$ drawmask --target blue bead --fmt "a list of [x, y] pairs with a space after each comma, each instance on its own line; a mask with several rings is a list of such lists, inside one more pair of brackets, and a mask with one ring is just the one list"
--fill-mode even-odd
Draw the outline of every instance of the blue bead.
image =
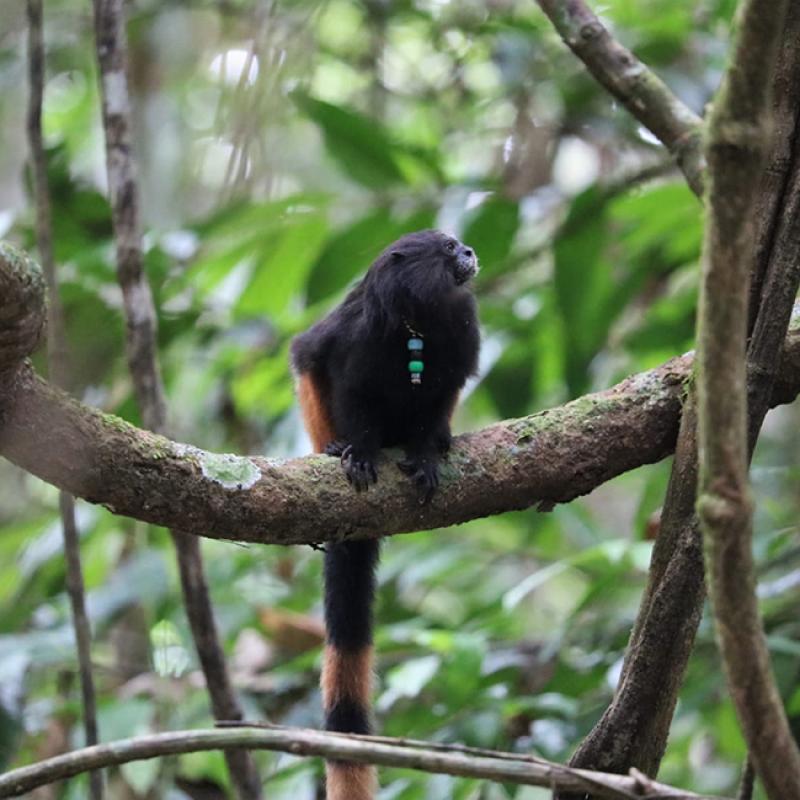
[[424, 348], [424, 343], [422, 339], [414, 337], [408, 340], [407, 346], [410, 351], [420, 351]]

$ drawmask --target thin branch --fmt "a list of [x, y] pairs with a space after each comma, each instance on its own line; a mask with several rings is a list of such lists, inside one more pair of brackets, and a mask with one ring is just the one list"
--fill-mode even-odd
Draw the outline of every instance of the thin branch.
[[[30, 149], [36, 210], [36, 238], [50, 297], [49, 321], [47, 341], [49, 374], [55, 385], [68, 387], [69, 369], [64, 317], [52, 244], [52, 214], [41, 122], [45, 72], [45, 59], [42, 0], [27, 0], [29, 88], [27, 130]], [[70, 604], [75, 637], [82, 703], [84, 732], [87, 745], [94, 745], [99, 741], [96, 705], [96, 697], [91, 658], [91, 629], [85, 601], [85, 592], [80, 553], [80, 543], [75, 514], [75, 503], [71, 495], [63, 491], [59, 494], [59, 508], [62, 526], [66, 567], [66, 586]], [[99, 771], [92, 771], [89, 776], [90, 795], [95, 800], [103, 800], [103, 774]]]
[[118, 281], [122, 290], [127, 326], [126, 346], [129, 366], [134, 382], [134, 389], [145, 426], [152, 430], [162, 427], [166, 416], [166, 407], [156, 351], [156, 319], [151, 289], [143, 269], [138, 190], [131, 135], [130, 106], [126, 68], [126, 46], [123, 20], [123, 0], [94, 0], [94, 21], [97, 53], [100, 71], [103, 120], [115, 242]]
[[744, 763], [739, 787], [737, 793], [736, 800], [752, 800], [755, 784], [755, 771], [752, 762], [748, 756]]
[[18, 796], [44, 784], [76, 775], [93, 768], [111, 766], [160, 756], [225, 748], [249, 748], [291, 753], [296, 756], [319, 756], [330, 759], [417, 770], [525, 785], [556, 787], [583, 793], [590, 791], [597, 796], [611, 800], [721, 800], [675, 788], [653, 781], [638, 773], [627, 776], [573, 769], [542, 759], [488, 751], [469, 752], [464, 747], [440, 745], [430, 748], [423, 742], [405, 741], [393, 743], [391, 739], [374, 740], [368, 737], [290, 728], [237, 727], [228, 729], [184, 731], [143, 736], [75, 751], [0, 775], [0, 798]]
[[[418, 505], [413, 488], [392, 462], [397, 454], [385, 452], [378, 485], [365, 494], [352, 493], [336, 459], [321, 455], [287, 460], [245, 458], [208, 452], [161, 437], [76, 402], [38, 378], [28, 363], [18, 367], [16, 374], [0, 381], [0, 454], [43, 479], [121, 514], [168, 527], [180, 526], [197, 535], [279, 544], [306, 544], [351, 536], [388, 535], [447, 526], [483, 516], [538, 505], [547, 508], [583, 495], [619, 474], [667, 456], [673, 451], [685, 383], [692, 369], [692, 356], [688, 355], [629, 378], [611, 389], [529, 417], [502, 422], [457, 438], [437, 496], [429, 505]], [[9, 366], [10, 353], [21, 359], [35, 347], [40, 320], [30, 307], [43, 314], [37, 265], [14, 248], [0, 244], [0, 365]], [[800, 320], [796, 320], [785, 343], [784, 361], [772, 402], [790, 402], [800, 387]]]
[[734, 55], [710, 115], [708, 133], [708, 208], [698, 320], [699, 366], [698, 372], [700, 465], [698, 512], [703, 530], [709, 585], [718, 636], [729, 687], [753, 762], [770, 798], [800, 797], [800, 754], [793, 739], [772, 672], [756, 598], [752, 548], [752, 503], [748, 478], [749, 443], [746, 416], [747, 398], [745, 356], [750, 267], [756, 239], [751, 213], [767, 153], [771, 122], [769, 91], [777, 44], [783, 29], [785, 2], [745, 0], [741, 7], [741, 26]]
[[[144, 271], [138, 186], [131, 139], [131, 114], [127, 77], [127, 51], [123, 0], [94, 0], [97, 53], [100, 70], [109, 183], [112, 200], [112, 214], [117, 252], [118, 279], [122, 290], [127, 327], [127, 348], [129, 368], [143, 420], [150, 430], [162, 434], [166, 428], [166, 408], [165, 395], [157, 354], [157, 318], [148, 279]], [[176, 551], [184, 601], [196, 649], [205, 677], [214, 714], [226, 718], [241, 716], [242, 712], [230, 681], [205, 578], [199, 539], [173, 530], [172, 536]], [[262, 795], [259, 775], [251, 756], [245, 751], [226, 751], [225, 756], [232, 782], [242, 800], [259, 800]]]
[[626, 48], [614, 39], [597, 17], [582, 0], [538, 0], [540, 6], [567, 45], [578, 58], [582, 60], [595, 79], [623, 105], [633, 117], [659, 139], [676, 160], [690, 187], [698, 196], [702, 196], [704, 165], [701, 137], [702, 120], [676, 97], [667, 86]]

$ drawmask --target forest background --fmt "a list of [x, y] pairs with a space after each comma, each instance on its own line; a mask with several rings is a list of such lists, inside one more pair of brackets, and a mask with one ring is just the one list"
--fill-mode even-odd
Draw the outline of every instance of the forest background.
[[[436, 226], [458, 233], [482, 259], [477, 287], [485, 336], [480, 371], [455, 418], [459, 432], [534, 412], [615, 383], [692, 348], [703, 220], [700, 205], [657, 141], [604, 91], [566, 48], [536, 4], [521, 1], [146, 2], [127, 3], [131, 94], [147, 269], [158, 309], [159, 347], [173, 437], [211, 450], [285, 457], [308, 452], [295, 406], [287, 356], [289, 338], [329, 309], [383, 246], [407, 230]], [[387, 541], [380, 572], [378, 718], [383, 734], [531, 752], [563, 762], [609, 704], [640, 598], [669, 473], [664, 461], [618, 478], [584, 498], [543, 512], [523, 511]], [[46, 2], [47, 76], [43, 117], [57, 261], [69, 344], [71, 389], [87, 402], [141, 425], [125, 359], [125, 326], [115, 267], [91, 8], [68, 0]], [[167, 532], [79, 502], [77, 514], [91, 623], [101, 740], [196, 726], [209, 721], [208, 704], [183, 606], [173, 544]], [[81, 744], [80, 703], [56, 490], [2, 460], [0, 471], [0, 768], [29, 762]], [[233, 680], [249, 719], [319, 727], [320, 557], [311, 547], [276, 548], [203, 540], [207, 577]], [[758, 502], [755, 545], [760, 595], [773, 662], [790, 714], [800, 713], [798, 624], [797, 409], [781, 407], [768, 416], [751, 471]], [[719, 84], [730, 42], [734, 3], [612, 0], [601, 8], [603, 21], [699, 115]], [[681, 695], [660, 780], [697, 791], [733, 794], [745, 754], [708, 620], [704, 618]], [[0, 16], [0, 236], [34, 250], [35, 216], [26, 133], [27, 23], [24, 2], [5, 0]], [[112, 776], [111, 796], [196, 797], [230, 783], [223, 756], [213, 751], [128, 765]], [[382, 800], [439, 797], [534, 800], [550, 791], [386, 769]], [[315, 798], [320, 764], [286, 755], [256, 754], [269, 798]], [[48, 797], [82, 798], [87, 788], [79, 778]]]

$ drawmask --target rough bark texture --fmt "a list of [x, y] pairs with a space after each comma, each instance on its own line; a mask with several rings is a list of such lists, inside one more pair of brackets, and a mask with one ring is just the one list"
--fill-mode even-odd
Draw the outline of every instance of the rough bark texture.
[[150, 285], [143, 270], [138, 191], [130, 123], [130, 104], [126, 71], [126, 46], [123, 7], [123, 0], [94, 0], [94, 20], [97, 54], [100, 70], [103, 123], [105, 132], [106, 154], [116, 249], [117, 274], [126, 310], [127, 333], [126, 338], [127, 356], [134, 382], [134, 389], [145, 425], [152, 430], [166, 419], [166, 406], [156, 350], [155, 313]]
[[45, 329], [46, 319], [45, 284], [43, 272], [38, 264], [26, 254], [5, 243], [0, 241], [0, 390], [8, 389], [13, 381], [13, 375], [20, 367], [24, 359], [35, 350]]
[[689, 185], [697, 195], [702, 195], [704, 163], [701, 136], [701, 120], [671, 92], [667, 86], [627, 49], [614, 39], [583, 0], [538, 0], [539, 4], [567, 45], [584, 63], [596, 80], [626, 108], [628, 112], [658, 138], [675, 158]]
[[74, 776], [91, 769], [166, 755], [234, 747], [271, 750], [301, 756], [322, 756], [329, 759], [416, 769], [430, 772], [544, 787], [559, 787], [584, 793], [590, 790], [599, 797], [620, 800], [659, 798], [663, 800], [724, 800], [699, 795], [658, 783], [638, 773], [623, 776], [573, 769], [541, 759], [514, 754], [382, 737], [358, 736], [280, 727], [238, 727], [225, 730], [198, 730], [150, 735], [79, 750], [0, 775], [0, 798], [18, 796], [46, 783]]

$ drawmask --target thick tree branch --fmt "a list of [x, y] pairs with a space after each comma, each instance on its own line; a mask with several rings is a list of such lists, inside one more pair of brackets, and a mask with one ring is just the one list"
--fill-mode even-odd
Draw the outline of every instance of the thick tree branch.
[[419, 741], [347, 735], [303, 729], [272, 727], [236, 727], [228, 729], [187, 731], [149, 735], [82, 749], [0, 775], [0, 798], [19, 796], [39, 786], [93, 769], [162, 756], [224, 748], [246, 748], [286, 752], [299, 756], [321, 756], [325, 758], [403, 768], [525, 785], [562, 788], [583, 793], [591, 791], [595, 796], [612, 800], [656, 799], [665, 800], [723, 800], [699, 795], [658, 783], [634, 771], [629, 777], [574, 769], [541, 759], [514, 754], [443, 745], [431, 745]]
[[698, 372], [700, 464], [698, 511], [703, 529], [708, 578], [718, 637], [729, 686], [753, 762], [770, 798], [800, 797], [800, 753], [793, 739], [772, 672], [757, 602], [752, 551], [752, 503], [748, 478], [749, 451], [745, 354], [747, 327], [748, 277], [756, 240], [752, 216], [756, 190], [767, 155], [771, 119], [768, 90], [784, 18], [786, 3], [745, 0], [741, 7], [741, 27], [734, 55], [710, 115], [708, 133], [708, 208], [698, 320], [699, 368]]
[[[117, 246], [117, 274], [122, 291], [127, 330], [126, 340], [129, 368], [140, 410], [146, 426], [155, 433], [166, 433], [166, 408], [165, 393], [157, 356], [157, 319], [148, 278], [144, 270], [138, 185], [131, 141], [131, 114], [127, 76], [128, 61], [123, 0], [93, 0], [97, 53], [101, 76], [101, 90], [114, 235]], [[185, 606], [194, 642], [205, 678], [213, 712], [218, 719], [239, 719], [242, 712], [229, 677], [205, 575], [199, 539], [172, 529]], [[260, 777], [251, 756], [244, 750], [224, 752], [231, 780], [241, 800], [259, 800], [262, 796]]]
[[[629, 378], [611, 389], [523, 419], [505, 421], [457, 438], [449, 463], [444, 466], [440, 491], [429, 505], [419, 506], [413, 487], [384, 454], [378, 486], [366, 493], [356, 495], [346, 481], [337, 460], [321, 455], [283, 461], [215, 454], [171, 441], [78, 403], [38, 378], [27, 363], [0, 386], [0, 454], [43, 479], [121, 514], [167, 526], [179, 526], [199, 535], [277, 544], [312, 543], [352, 536], [386, 535], [442, 527], [510, 510], [568, 502], [629, 469], [660, 460], [673, 451], [685, 382], [693, 365], [689, 354]], [[0, 245], [0, 285], [8, 288], [0, 298], [0, 363], [8, 360], [1, 344], [6, 340], [21, 359], [35, 346], [37, 326], [20, 309], [25, 300], [42, 310], [41, 297], [29, 289], [37, 281], [38, 267], [9, 246]], [[789, 402], [800, 390], [800, 328], [794, 326], [785, 344], [784, 365], [774, 396], [775, 402]], [[12, 320], [26, 321], [24, 338]]]
[[540, 6], [567, 45], [586, 66], [598, 82], [626, 108], [628, 112], [661, 141], [676, 160], [690, 187], [698, 196], [702, 195], [704, 164], [701, 136], [702, 120], [672, 93], [668, 87], [626, 48], [615, 40], [583, 0], [538, 0]]

